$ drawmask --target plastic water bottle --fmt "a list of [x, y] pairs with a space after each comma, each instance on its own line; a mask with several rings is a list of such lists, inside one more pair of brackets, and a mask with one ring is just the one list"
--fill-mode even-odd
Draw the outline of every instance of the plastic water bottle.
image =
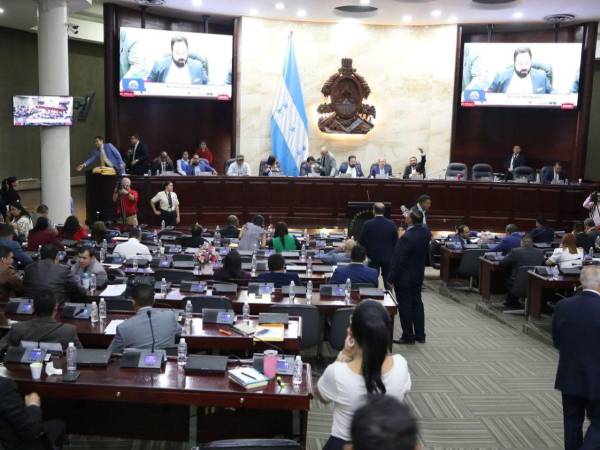
[[307, 303], [311, 303], [310, 302], [312, 298], [313, 288], [313, 284], [312, 280], [308, 280], [306, 290], [306, 295]]
[[184, 338], [180, 338], [179, 345], [178, 343], [177, 350], [177, 362], [178, 366], [182, 367], [186, 365], [187, 359], [187, 345]]
[[345, 303], [348, 304], [350, 303], [351, 295], [351, 282], [350, 278], [347, 278], [345, 285]]
[[301, 247], [300, 259], [302, 262], [306, 261], [307, 252], [305, 243], [304, 245], [303, 243]]
[[249, 324], [250, 318], [250, 308], [248, 302], [244, 302], [242, 311], [242, 315], [243, 321], [245, 324]]
[[312, 258], [310, 255], [307, 260], [307, 275], [310, 276], [312, 275]]
[[77, 369], [77, 349], [74, 344], [73, 342], [69, 342], [66, 352], [67, 368], [67, 372], [75, 372]]
[[297, 355], [295, 359], [293, 373], [293, 386], [300, 386], [302, 383], [303, 367], [303, 363], [300, 355]]
[[103, 263], [106, 258], [108, 248], [107, 241], [106, 239], [103, 239], [101, 246], [100, 253], [99, 258], [100, 256], [100, 262]]
[[97, 282], [96, 275], [93, 273], [91, 273], [89, 283], [89, 288], [90, 294], [93, 294], [96, 290], [97, 286]]
[[90, 285], [89, 273], [85, 272], [81, 274], [81, 283], [83, 288], [87, 291], [89, 291]]
[[188, 322], [192, 321], [193, 317], [193, 306], [190, 300], [187, 300], [185, 307], [185, 321]]
[[160, 288], [160, 292], [162, 296], [166, 296], [167, 292], [167, 283], [165, 278], [163, 277], [161, 281]]
[[552, 278], [554, 279], [558, 279], [559, 273], [558, 265], [557, 267], [556, 265], [552, 267]]
[[217, 225], [214, 233], [213, 242], [214, 247], [220, 247], [221, 243], [221, 235], [219, 226]]
[[98, 307], [99, 313], [99, 317], [100, 321], [103, 321], [107, 319], [107, 306], [104, 298], [101, 298], [99, 304], [99, 309]]
[[594, 253], [594, 246], [592, 246], [589, 248], [588, 255], [588, 259], [591, 260], [593, 259]]
[[254, 254], [252, 255], [251, 266], [251, 275], [252, 277], [256, 276], [257, 266], [257, 262], [256, 255]]
[[91, 305], [91, 310], [90, 319], [91, 323], [97, 323], [99, 320], [99, 315], [98, 306], [96, 302], [94, 300]]
[[166, 225], [165, 222], [164, 218], [161, 222], [161, 230], [164, 230]]
[[295, 282], [292, 280], [289, 285], [289, 297], [291, 302], [293, 303], [295, 296]]
[[136, 257], [134, 257], [132, 261], [132, 267], [134, 271], [137, 271], [138, 269], [138, 261]]
[[164, 246], [162, 242], [163, 241], [160, 241], [159, 248], [159, 253], [161, 257], [164, 256], [165, 250]]
[[540, 177], [540, 173], [538, 170], [536, 173], [536, 183], [538, 183], [539, 184], [541, 180]]

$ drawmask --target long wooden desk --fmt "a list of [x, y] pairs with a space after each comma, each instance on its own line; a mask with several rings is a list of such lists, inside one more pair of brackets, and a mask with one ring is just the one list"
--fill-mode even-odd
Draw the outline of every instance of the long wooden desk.
[[447, 248], [444, 244], [440, 248], [441, 259], [440, 264], [440, 276], [441, 280], [447, 283], [451, 281], [456, 280], [460, 278], [457, 272], [462, 256], [464, 252], [461, 250]]
[[[401, 218], [400, 205], [412, 206], [420, 194], [429, 194], [432, 199], [432, 208], [428, 216], [428, 223], [432, 229], [449, 230], [458, 222], [468, 223], [472, 228], [502, 230], [509, 223], [515, 223], [524, 229], [533, 228], [536, 216], [548, 217], [553, 227], [566, 227], [585, 216], [586, 212], [581, 206], [587, 195], [596, 188], [595, 184], [559, 185], [430, 180], [422, 181], [406, 181], [398, 179], [355, 179], [320, 177], [147, 177], [132, 176], [132, 187], [140, 193], [140, 222], [154, 225], [159, 224], [159, 219], [151, 213], [149, 202], [166, 180], [174, 181], [180, 204], [182, 226], [198, 222], [206, 225], [223, 224], [229, 214], [235, 214], [244, 222], [261, 213], [271, 222], [283, 220], [290, 224], [302, 226], [345, 226], [348, 221], [346, 214], [347, 203], [353, 201], [379, 201], [392, 203], [392, 216], [396, 221]], [[86, 186], [87, 221], [97, 220], [97, 210], [101, 220], [111, 220], [114, 216], [114, 205], [111, 198], [117, 177], [97, 175], [88, 172]]]
[[567, 277], [560, 275], [556, 278], [539, 275], [533, 271], [529, 271], [528, 292], [528, 317], [539, 320], [544, 302], [547, 299], [546, 294], [562, 290], [568, 290], [572, 291], [580, 282], [578, 276], [571, 276]]
[[[188, 375], [171, 360], [161, 370], [121, 369], [118, 360], [112, 360], [108, 367], [97, 368], [79, 367], [80, 377], [75, 383], [64, 383], [61, 376], [47, 376], [43, 373], [40, 381], [32, 380], [29, 367], [25, 365], [9, 364], [0, 368], [0, 375], [13, 379], [23, 394], [34, 391], [40, 394], [45, 406], [48, 399], [57, 399], [52, 409], [60, 409], [66, 419], [69, 432], [156, 439], [189, 439], [196, 442], [196, 437], [183, 436], [168, 428], [172, 423], [165, 409], [159, 422], [148, 422], [148, 416], [123, 416], [128, 423], [120, 423], [116, 418], [121, 413], [140, 406], [149, 412], [154, 408], [179, 407], [202, 407], [235, 408], [237, 413], [229, 417], [245, 417], [244, 410], [253, 411], [253, 416], [264, 418], [268, 413], [281, 415], [286, 412], [297, 412], [286, 416], [290, 421], [289, 430], [297, 430], [290, 435], [306, 444], [307, 417], [313, 392], [310, 366], [306, 363], [302, 383], [298, 388], [293, 387], [291, 376], [282, 376], [284, 385], [280, 386], [273, 380], [263, 390], [247, 391], [228, 380], [227, 374], [201, 375]], [[234, 437], [238, 435], [235, 422], [212, 424], [209, 416], [198, 414], [198, 441], [203, 442], [213, 439]], [[270, 422], [266, 421], [255, 431], [269, 438], [279, 433], [287, 434], [285, 429], [271, 430]], [[64, 357], [54, 361], [55, 367], [64, 368]], [[98, 411], [108, 412], [108, 417], [99, 417]], [[189, 408], [179, 408], [180, 418]], [[143, 426], [134, 426], [141, 421]]]
[[481, 256], [480, 259], [479, 292], [484, 300], [489, 300], [492, 294], [503, 294], [507, 292], [507, 277], [509, 273], [509, 269], [506, 267], [501, 265], [496, 261], [491, 261]]

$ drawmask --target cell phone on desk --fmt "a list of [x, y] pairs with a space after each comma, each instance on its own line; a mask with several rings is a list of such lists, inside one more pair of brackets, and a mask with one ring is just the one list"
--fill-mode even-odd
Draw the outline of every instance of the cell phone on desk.
[[77, 381], [80, 375], [80, 371], [66, 371], [63, 375], [62, 381], [68, 383]]

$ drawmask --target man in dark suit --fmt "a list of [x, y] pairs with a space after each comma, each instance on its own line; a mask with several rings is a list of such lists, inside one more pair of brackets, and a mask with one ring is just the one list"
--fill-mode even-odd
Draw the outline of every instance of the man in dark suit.
[[361, 164], [356, 161], [356, 156], [352, 155], [348, 157], [348, 161], [341, 164], [339, 170], [339, 174], [349, 174], [353, 178], [364, 177], [364, 174], [362, 170]]
[[[584, 289], [580, 294], [561, 300], [555, 307], [552, 325], [552, 333], [554, 345], [559, 351], [559, 360], [555, 386], [562, 394], [565, 446], [565, 450], [590, 450], [600, 448], [600, 326], [600, 266], [585, 266], [579, 278]], [[586, 413], [591, 422], [584, 439], [583, 432], [583, 424]]]
[[148, 349], [154, 347], [160, 349], [174, 346], [176, 336], [181, 335], [182, 329], [178, 322], [176, 313], [170, 309], [160, 308], [153, 308], [154, 302], [154, 287], [147, 284], [139, 284], [133, 288], [132, 296], [135, 304], [136, 314], [117, 326], [116, 333], [109, 347], [110, 353], [122, 353], [125, 348]]
[[370, 171], [370, 178], [376, 178], [378, 175], [390, 177], [393, 176], [392, 171], [392, 166], [386, 163], [386, 158], [379, 158], [376, 165], [373, 166]]
[[518, 227], [514, 224], [508, 224], [505, 230], [506, 235], [500, 242], [490, 249], [491, 252], [496, 252], [501, 253], [506, 256], [512, 249], [520, 247], [521, 240], [522, 236], [518, 231]]
[[302, 284], [298, 274], [291, 272], [289, 273], [285, 272], [285, 261], [282, 255], [278, 253], [274, 253], [268, 257], [268, 266], [269, 272], [259, 274], [257, 277], [257, 281], [263, 283], [273, 283], [276, 289], [289, 285], [292, 280], [295, 284], [297, 286]]
[[225, 227], [221, 231], [221, 238], [238, 239], [239, 237], [240, 231], [238, 218], [234, 215], [229, 215], [227, 219], [227, 223]]
[[[544, 265], [544, 256], [543, 252], [533, 247], [533, 240], [530, 235], [526, 235], [521, 239], [520, 248], [513, 248], [506, 257], [500, 261], [500, 265], [511, 269], [511, 274], [507, 282], [509, 291], [511, 288], [521, 267], [526, 266], [540, 266]], [[509, 309], [520, 309], [521, 307], [518, 299], [509, 292], [507, 296], [504, 306]]]
[[378, 287], [378, 271], [373, 268], [365, 266], [366, 251], [361, 245], [355, 245], [351, 251], [351, 262], [350, 264], [337, 267], [329, 281], [332, 284], [344, 284], [349, 278], [352, 284], [358, 283], [363, 284], [369, 283], [374, 287]]
[[189, 57], [188, 42], [186, 36], [174, 36], [171, 40], [171, 55], [155, 63], [149, 75], [147, 80], [152, 82], [185, 84], [204, 85], [208, 83], [208, 78], [207, 73], [202, 62]]
[[27, 296], [35, 297], [38, 293], [49, 290], [53, 292], [56, 300], [59, 305], [70, 300], [76, 301], [86, 299], [86, 290], [80, 285], [78, 280], [68, 267], [59, 264], [58, 251], [56, 247], [52, 244], [45, 244], [40, 251], [40, 260], [30, 265], [25, 269], [24, 282], [25, 292]]
[[0, 342], [0, 349], [9, 346], [19, 346], [22, 341], [60, 343], [65, 350], [70, 342], [73, 342], [77, 347], [81, 348], [82, 346], [79, 340], [75, 326], [70, 324], [60, 323], [55, 320], [58, 311], [58, 307], [52, 291], [44, 291], [35, 295], [33, 299], [34, 311], [34, 318], [30, 320], [14, 323], [6, 336]]
[[428, 213], [432, 205], [431, 197], [427, 194], [423, 194], [418, 197], [417, 202], [415, 206], [421, 214], [423, 218], [422, 221], [423, 225], [428, 226]]
[[14, 231], [11, 225], [7, 224], [0, 224], [0, 246], [2, 246], [10, 248], [13, 254], [14, 260], [20, 263], [24, 266], [30, 265], [33, 261], [30, 256], [25, 253], [21, 246], [17, 241], [13, 240], [14, 235]]
[[508, 180], [513, 178], [513, 173], [515, 168], [523, 166], [527, 166], [527, 162], [525, 158], [521, 153], [521, 148], [518, 144], [513, 147], [513, 151], [512, 155], [505, 159], [504, 163], [504, 167], [506, 175], [506, 179]]
[[552, 92], [552, 88], [551, 83], [546, 71], [532, 68], [532, 53], [530, 48], [526, 47], [519, 47], [514, 51], [513, 58], [514, 66], [497, 75], [487, 91], [494, 93], [525, 94], [548, 94]]
[[131, 147], [128, 149], [126, 166], [128, 173], [139, 175], [144, 175], [148, 169], [148, 155], [149, 153], [146, 145], [140, 141], [140, 138], [138, 134], [133, 134], [130, 138]]
[[[316, 170], [316, 161], [314, 157], [310, 156], [308, 156], [306, 160], [307, 161], [302, 162], [300, 166], [300, 176], [307, 176], [312, 173], [318, 173]], [[313, 168], [315, 168], [315, 171], [313, 171]]]
[[398, 229], [393, 221], [384, 217], [385, 209], [385, 204], [377, 202], [373, 206], [373, 219], [368, 220], [363, 226], [359, 240], [360, 245], [365, 248], [369, 259], [369, 266], [379, 271], [381, 269], [383, 280], [386, 281], [389, 271], [389, 265], [398, 237]]
[[454, 246], [455, 248], [460, 249], [464, 249], [465, 245], [469, 244], [469, 240], [471, 236], [469, 227], [465, 224], [461, 224], [457, 226], [455, 235], [449, 240]]
[[582, 248], [583, 248], [584, 252], [589, 252], [589, 249], [595, 245], [595, 240], [593, 240], [592, 236], [588, 235], [585, 231], [585, 227], [583, 222], [574, 222], [573, 226], [572, 231], [576, 238], [576, 246]]
[[409, 160], [409, 164], [405, 167], [403, 175], [403, 179], [409, 179], [413, 175], [421, 175], [425, 178], [425, 172], [426, 156], [422, 148], [418, 148], [421, 155], [419, 162], [417, 162], [417, 158], [413, 156]]
[[588, 242], [592, 248], [596, 249], [596, 244], [598, 240], [598, 237], [600, 237], [600, 233], [594, 222], [594, 220], [590, 218], [584, 219], [584, 230], [588, 238]]
[[59, 420], [43, 421], [40, 396], [33, 392], [22, 398], [17, 389], [17, 385], [12, 379], [2, 376], [0, 380], [0, 448], [8, 450], [13, 449], [45, 450], [49, 448], [58, 449], [62, 448], [65, 432], [65, 422]]
[[551, 172], [546, 172], [543, 182], [548, 184], [555, 183], [563, 182], [567, 179], [566, 172], [564, 171], [560, 162], [556, 162]]
[[169, 156], [168, 156], [167, 152], [164, 151], [160, 153], [159, 157], [155, 158], [152, 162], [151, 169], [153, 175], [155, 174], [159, 175], [165, 172], [174, 172], [175, 168], [173, 162]]
[[554, 240], [554, 230], [548, 226], [547, 221], [544, 217], [538, 217], [536, 220], [536, 226], [530, 233], [532, 239], [534, 243], [552, 243]]
[[390, 266], [390, 272], [386, 280], [390, 288], [394, 286], [402, 330], [402, 336], [399, 343], [404, 344], [414, 344], [416, 340], [422, 343], [426, 342], [424, 310], [421, 294], [425, 268], [428, 259], [431, 236], [430, 230], [422, 224], [423, 217], [419, 210], [413, 207], [405, 216], [407, 231], [399, 238], [395, 247]]

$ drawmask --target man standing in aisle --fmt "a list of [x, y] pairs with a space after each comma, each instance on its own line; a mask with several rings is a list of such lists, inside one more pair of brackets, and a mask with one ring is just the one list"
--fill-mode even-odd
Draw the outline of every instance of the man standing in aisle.
[[100, 163], [100, 167], [106, 167], [113, 168], [118, 175], [122, 175], [125, 171], [125, 164], [120, 153], [113, 144], [104, 142], [104, 138], [101, 136], [97, 136], [94, 138], [96, 148], [90, 157], [84, 162], [77, 166], [76, 170], [80, 171], [89, 166], [99, 159]]
[[396, 226], [392, 220], [384, 217], [385, 207], [383, 203], [378, 202], [373, 205], [373, 218], [367, 221], [363, 226], [359, 240], [360, 245], [365, 248], [369, 259], [369, 266], [377, 270], [379, 275], [380, 268], [382, 273], [384, 283], [388, 276], [390, 263], [398, 237], [398, 231]]
[[415, 340], [421, 343], [425, 343], [425, 329], [424, 308], [421, 296], [425, 267], [428, 258], [431, 233], [429, 229], [422, 224], [423, 216], [417, 208], [413, 207], [405, 216], [407, 230], [398, 240], [392, 258], [390, 266], [390, 272], [387, 278], [388, 288], [394, 286], [402, 330], [402, 338], [396, 343], [405, 344], [414, 344]]

